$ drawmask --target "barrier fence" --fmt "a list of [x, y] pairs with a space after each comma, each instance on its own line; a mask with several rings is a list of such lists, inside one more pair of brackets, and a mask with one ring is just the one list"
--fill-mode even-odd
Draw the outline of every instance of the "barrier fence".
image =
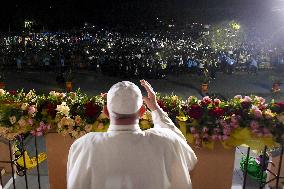
[[[31, 160], [29, 156], [27, 159], [27, 143], [24, 137], [20, 136], [15, 141], [9, 141], [1, 139], [0, 142], [2, 150], [0, 149], [0, 189], [12, 188], [15, 189], [29, 189], [29, 181], [27, 173], [28, 165], [33, 161], [34, 165], [33, 169], [36, 169], [37, 184], [36, 188], [41, 189], [41, 177], [39, 163], [39, 153], [37, 137], [33, 136], [30, 138], [32, 142], [32, 147], [35, 151], [35, 157]], [[265, 146], [261, 153], [258, 157], [254, 156], [249, 146], [243, 155], [240, 165], [242, 172], [242, 188], [245, 189], [249, 187], [247, 185], [249, 177], [254, 180], [259, 184], [254, 188], [265, 189], [263, 188], [278, 189], [283, 189], [284, 185], [284, 173], [283, 162], [284, 157], [283, 153], [284, 149], [284, 145], [283, 143], [277, 148], [272, 151]], [[24, 177], [24, 183], [19, 186], [16, 186], [16, 181], [17, 177]], [[3, 146], [7, 146], [6, 154], [1, 154], [3, 151]], [[6, 183], [11, 183], [8, 187]], [[8, 158], [7, 160], [2, 158], [4, 157]], [[9, 177], [9, 181], [7, 182], [7, 177]], [[7, 176], [10, 174], [12, 176]]]

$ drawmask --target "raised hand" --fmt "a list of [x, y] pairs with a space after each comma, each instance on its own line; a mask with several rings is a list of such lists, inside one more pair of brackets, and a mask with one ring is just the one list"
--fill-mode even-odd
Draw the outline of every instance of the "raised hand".
[[153, 111], [159, 108], [159, 106], [156, 99], [156, 95], [153, 89], [149, 83], [145, 80], [140, 80], [141, 85], [144, 87], [147, 92], [147, 96], [143, 96], [143, 100], [147, 106], [151, 111]]

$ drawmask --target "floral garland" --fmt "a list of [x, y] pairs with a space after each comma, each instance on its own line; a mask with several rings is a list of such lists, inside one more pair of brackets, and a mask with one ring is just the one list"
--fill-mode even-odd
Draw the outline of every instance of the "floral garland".
[[[273, 101], [266, 103], [264, 98], [256, 96], [243, 96], [238, 95], [227, 101], [223, 101], [217, 98], [211, 98], [207, 96], [200, 100], [192, 96], [185, 100], [175, 95], [163, 96], [158, 94], [158, 103], [163, 110], [169, 115], [186, 137], [188, 141], [198, 147], [204, 147], [213, 148], [215, 141], [220, 141], [224, 147], [231, 147], [246, 144], [257, 150], [267, 144], [270, 147], [274, 147], [284, 139], [284, 102], [277, 103]], [[9, 140], [15, 139], [18, 135], [29, 134], [36, 136], [41, 136], [53, 130], [65, 136], [70, 136], [74, 138], [78, 138], [89, 132], [102, 132], [107, 130], [109, 124], [109, 120], [102, 112], [103, 107], [106, 103], [106, 94], [101, 94], [90, 98], [79, 90], [75, 92], [63, 93], [52, 91], [47, 95], [37, 95], [33, 89], [27, 93], [23, 91], [6, 91], [0, 88], [0, 136]], [[153, 127], [151, 114], [148, 110], [140, 120], [140, 128], [145, 129]]]

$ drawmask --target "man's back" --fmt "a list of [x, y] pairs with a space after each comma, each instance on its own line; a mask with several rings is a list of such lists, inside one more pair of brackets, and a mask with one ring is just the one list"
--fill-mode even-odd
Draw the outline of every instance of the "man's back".
[[[71, 188], [114, 189], [118, 189], [122, 188], [129, 189], [136, 188], [134, 189], [145, 188], [149, 189], [186, 188], [190, 188], [191, 183], [189, 173], [193, 166], [189, 165], [188, 158], [185, 151], [186, 146], [178, 137], [175, 133], [166, 129], [151, 129], [144, 132], [139, 129], [131, 131], [114, 131], [103, 133], [90, 133], [76, 141], [70, 150], [75, 154], [68, 161], [78, 164], [72, 166], [73, 170], [68, 168], [68, 175], [76, 179], [76, 185]], [[178, 176], [178, 183], [173, 179]], [[73, 168], [78, 169], [83, 171], [74, 170]], [[82, 181], [80, 184], [78, 180]]]

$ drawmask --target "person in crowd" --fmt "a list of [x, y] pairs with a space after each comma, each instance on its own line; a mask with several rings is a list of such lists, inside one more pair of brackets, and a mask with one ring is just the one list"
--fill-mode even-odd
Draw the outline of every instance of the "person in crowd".
[[251, 56], [249, 66], [249, 70], [248, 68], [249, 73], [251, 73], [256, 74], [258, 69], [258, 64], [254, 57]]
[[20, 54], [16, 57], [16, 61], [17, 71], [22, 71], [23, 68], [22, 64], [23, 64], [22, 60], [22, 56]]
[[[103, 133], [97, 132], [89, 133], [75, 141], [70, 148], [68, 157], [67, 170], [67, 189], [93, 189], [97, 188], [112, 189], [187, 189], [191, 189], [192, 185], [189, 172], [192, 170], [197, 162], [197, 158], [194, 152], [187, 143], [185, 137], [168, 116], [159, 106], [156, 98], [156, 94], [150, 84], [144, 80], [140, 80], [141, 84], [147, 92], [147, 95], [143, 97], [139, 87], [133, 83], [128, 81], [124, 81], [117, 83], [111, 87], [107, 94], [107, 103], [103, 110], [110, 120], [110, 125], [107, 132]], [[142, 102], [150, 109], [154, 125], [154, 128], [143, 131], [139, 128], [139, 118], [145, 113], [146, 109]]]
[[48, 54], [45, 54], [44, 58], [43, 59], [44, 71], [48, 71], [50, 68], [50, 58]]

